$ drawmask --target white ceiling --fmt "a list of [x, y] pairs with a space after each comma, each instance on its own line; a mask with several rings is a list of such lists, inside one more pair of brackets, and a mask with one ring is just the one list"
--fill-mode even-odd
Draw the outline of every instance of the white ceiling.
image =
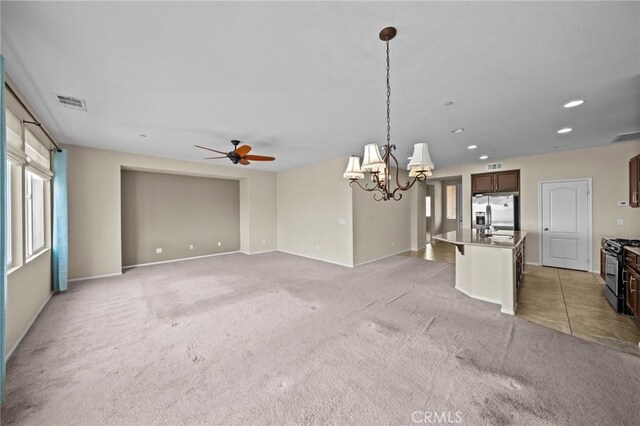
[[[360, 152], [364, 143], [385, 141], [385, 44], [378, 39], [378, 30], [393, 24], [399, 31], [392, 43], [392, 140], [398, 147], [400, 159], [410, 156], [413, 143], [428, 141], [436, 167], [478, 161], [478, 156], [493, 151], [489, 160], [553, 151], [558, 144], [571, 149], [607, 144], [618, 133], [640, 130], [640, 3], [577, 2], [547, 3], [287, 2], [283, 3], [223, 2], [69, 2], [2, 2], [2, 47], [8, 73], [59, 142], [198, 161], [206, 155], [192, 146], [199, 144], [230, 151], [229, 140], [236, 138], [254, 146], [253, 154], [276, 155], [275, 163], [255, 163], [247, 167], [275, 171]], [[86, 99], [88, 112], [80, 112], [57, 105], [56, 93]], [[562, 104], [577, 97], [587, 100], [580, 108], [564, 109]], [[567, 126], [576, 129], [568, 135], [558, 135], [555, 130]], [[467, 130], [459, 135], [450, 131], [461, 126]], [[465, 149], [470, 143], [480, 146], [475, 152]]]

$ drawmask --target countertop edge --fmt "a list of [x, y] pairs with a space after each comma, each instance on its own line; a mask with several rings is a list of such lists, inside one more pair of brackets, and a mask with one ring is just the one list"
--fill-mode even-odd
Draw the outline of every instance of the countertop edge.
[[435, 240], [458, 245], [469, 245], [474, 246], [513, 250], [522, 244], [525, 239], [527, 235], [527, 231], [520, 231], [519, 239], [510, 246], [506, 246], [497, 244], [491, 244], [475, 242], [467, 242], [449, 239], [445, 237], [435, 236], [431, 237]]
[[624, 249], [635, 254], [640, 256], [640, 247], [635, 247], [625, 246]]

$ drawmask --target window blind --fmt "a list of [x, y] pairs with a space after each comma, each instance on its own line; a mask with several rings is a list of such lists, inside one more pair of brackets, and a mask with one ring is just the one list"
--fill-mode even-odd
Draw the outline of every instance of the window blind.
[[27, 128], [25, 131], [25, 152], [27, 156], [31, 159], [31, 161], [45, 169], [50, 171], [50, 153], [47, 147], [30, 131]]

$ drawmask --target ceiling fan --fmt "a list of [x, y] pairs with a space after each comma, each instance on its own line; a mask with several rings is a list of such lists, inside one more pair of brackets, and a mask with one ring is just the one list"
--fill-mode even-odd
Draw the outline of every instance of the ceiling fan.
[[196, 147], [224, 155], [220, 156], [203, 158], [206, 159], [216, 159], [229, 158], [233, 164], [249, 165], [250, 161], [271, 161], [275, 160], [275, 157], [258, 155], [251, 155], [247, 154], [252, 150], [251, 146], [247, 145], [238, 146], [241, 142], [238, 140], [231, 140], [231, 142], [234, 146], [234, 150], [229, 152], [225, 152], [198, 145], [195, 145]]

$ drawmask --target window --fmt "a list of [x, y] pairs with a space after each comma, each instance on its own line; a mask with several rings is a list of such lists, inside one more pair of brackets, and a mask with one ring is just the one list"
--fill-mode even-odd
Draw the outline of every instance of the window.
[[7, 176], [7, 192], [8, 190], [7, 199], [8, 200], [7, 211], [7, 266], [11, 267], [13, 262], [12, 255], [12, 223], [11, 219], [12, 215], [12, 209], [11, 207], [12, 203], [11, 199], [12, 197], [11, 190], [12, 186], [11, 179], [11, 163], [7, 160], [7, 166], [6, 170]]
[[25, 216], [26, 220], [26, 253], [27, 257], [31, 256], [44, 248], [45, 242], [45, 236], [44, 195], [44, 180], [30, 171], [25, 171], [25, 206], [26, 212]]
[[426, 207], [425, 211], [426, 213], [426, 217], [431, 217], [431, 196], [426, 196]]
[[456, 210], [457, 212], [456, 199], [456, 185], [448, 185], [446, 188], [446, 219], [456, 219], [457, 217]]

